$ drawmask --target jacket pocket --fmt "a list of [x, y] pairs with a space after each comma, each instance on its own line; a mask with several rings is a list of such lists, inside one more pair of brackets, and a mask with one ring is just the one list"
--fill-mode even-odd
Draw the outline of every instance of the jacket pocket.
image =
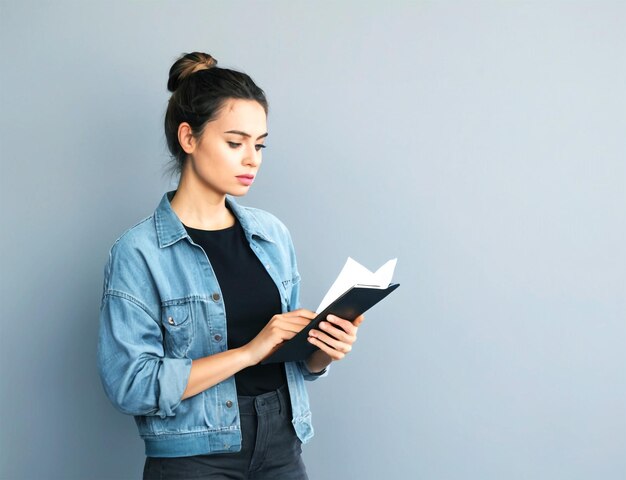
[[162, 305], [161, 312], [161, 321], [164, 332], [164, 348], [166, 356], [176, 358], [181, 358], [185, 357], [190, 347], [193, 336], [193, 324], [190, 305], [188, 302], [181, 304], [168, 304]]

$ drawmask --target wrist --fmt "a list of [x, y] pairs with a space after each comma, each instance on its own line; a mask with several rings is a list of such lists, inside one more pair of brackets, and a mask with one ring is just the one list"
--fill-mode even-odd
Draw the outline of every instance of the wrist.
[[236, 349], [239, 350], [244, 367], [245, 368], [255, 365], [260, 362], [260, 359], [256, 359], [248, 343], [245, 345]]
[[315, 374], [321, 374], [332, 362], [332, 358], [324, 352], [320, 350], [313, 353], [306, 359], [305, 364], [310, 373]]

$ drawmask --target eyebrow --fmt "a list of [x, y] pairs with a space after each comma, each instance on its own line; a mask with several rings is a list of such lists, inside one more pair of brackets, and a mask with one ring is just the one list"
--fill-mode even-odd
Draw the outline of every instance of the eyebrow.
[[[246, 137], [251, 137], [251, 135], [245, 132], [237, 130], [230, 130], [223, 133], [230, 133], [240, 135]], [[267, 136], [268, 136], [268, 132], [267, 132], [257, 137], [257, 141], [258, 140]]]

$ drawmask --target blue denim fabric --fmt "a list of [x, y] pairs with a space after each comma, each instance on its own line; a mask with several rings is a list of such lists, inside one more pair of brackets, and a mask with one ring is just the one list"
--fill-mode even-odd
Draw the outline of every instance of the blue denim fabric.
[[[181, 401], [190, 372], [192, 360], [225, 351], [227, 347], [226, 312], [219, 285], [204, 250], [192, 241], [169, 203], [176, 191], [166, 192], [155, 212], [122, 234], [111, 248], [104, 272], [104, 282], [100, 313], [97, 360], [99, 372], [106, 394], [117, 409], [134, 417], [148, 456], [172, 457], [241, 450], [241, 427], [234, 376], [229, 378], [197, 395]], [[238, 205], [231, 196], [225, 199], [241, 224], [252, 249], [263, 264], [279, 290], [283, 313], [300, 308], [299, 299], [300, 280], [292, 240], [286, 227], [273, 215], [262, 210]], [[310, 407], [304, 380], [313, 380], [327, 374], [326, 370], [317, 375], [309, 372], [304, 362], [287, 362], [285, 368], [293, 415], [292, 422], [298, 438], [305, 444], [313, 435]]]

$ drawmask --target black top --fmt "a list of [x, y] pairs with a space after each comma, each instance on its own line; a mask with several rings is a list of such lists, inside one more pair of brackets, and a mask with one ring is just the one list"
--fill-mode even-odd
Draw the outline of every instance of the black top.
[[[216, 275], [225, 305], [227, 324], [227, 342], [229, 350], [246, 344], [256, 336], [275, 314], [281, 313], [280, 294], [275, 284], [262, 264], [250, 247], [239, 221], [235, 217], [235, 224], [227, 229], [207, 231], [184, 226], [194, 242], [203, 248]], [[238, 395], [258, 395], [277, 389], [287, 382], [283, 363], [264, 365], [256, 365], [242, 370], [235, 375]]]

